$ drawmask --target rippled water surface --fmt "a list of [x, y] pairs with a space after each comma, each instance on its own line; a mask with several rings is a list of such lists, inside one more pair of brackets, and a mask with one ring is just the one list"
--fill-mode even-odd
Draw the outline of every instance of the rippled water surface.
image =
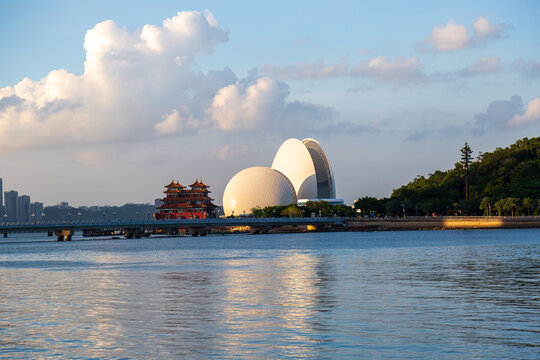
[[0, 358], [57, 358], [76, 359], [99, 358], [247, 358], [251, 359], [284, 358], [350, 359], [369, 358], [499, 358], [538, 359], [540, 355], [540, 229], [526, 230], [450, 231], [208, 236], [204, 238], [175, 237], [134, 240], [82, 240], [57, 242], [40, 235], [14, 235], [0, 241]]

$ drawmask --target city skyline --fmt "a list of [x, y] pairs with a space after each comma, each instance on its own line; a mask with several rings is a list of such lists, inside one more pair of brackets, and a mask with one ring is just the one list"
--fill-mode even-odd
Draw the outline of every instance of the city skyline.
[[208, 184], [218, 205], [228, 180], [240, 170], [254, 165], [269, 166], [280, 144], [288, 138], [316, 138], [324, 148], [333, 167], [338, 197], [350, 204], [361, 196], [388, 197], [393, 189], [410, 181], [417, 175], [452, 168], [459, 159], [459, 150], [467, 140], [474, 152], [473, 156], [512, 144], [517, 139], [540, 135], [540, 50], [536, 38], [540, 28], [535, 16], [540, 9], [536, 2], [504, 3], [456, 1], [443, 6], [429, 2], [406, 4], [396, 1], [374, 3], [307, 1], [265, 4], [206, 2], [161, 2], [157, 4], [124, 1], [84, 3], [31, 1], [23, 3], [5, 2], [0, 5], [0, 41], [3, 51], [0, 69], [0, 177], [22, 193], [33, 194], [49, 206], [63, 200], [78, 206], [152, 202], [162, 196], [162, 185], [173, 178], [188, 181], [196, 177]]

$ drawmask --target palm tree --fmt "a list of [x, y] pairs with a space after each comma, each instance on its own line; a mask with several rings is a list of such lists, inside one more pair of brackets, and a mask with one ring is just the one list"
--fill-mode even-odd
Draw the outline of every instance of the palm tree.
[[480, 204], [480, 210], [483, 210], [484, 215], [492, 216], [491, 215], [491, 201], [489, 197], [483, 197]]
[[506, 203], [505, 199], [501, 199], [494, 203], [494, 207], [496, 208], [498, 212], [498, 216], [501, 216], [501, 210], [504, 210], [506, 205]]
[[531, 209], [533, 205], [532, 199], [528, 197], [527, 197], [522, 200], [522, 205], [524, 209], [525, 207], [527, 211], [527, 215], [530, 216]]

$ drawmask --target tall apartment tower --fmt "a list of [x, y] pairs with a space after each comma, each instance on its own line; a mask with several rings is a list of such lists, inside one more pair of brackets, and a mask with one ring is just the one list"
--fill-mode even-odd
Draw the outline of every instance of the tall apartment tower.
[[20, 222], [30, 222], [31, 218], [30, 207], [30, 196], [26, 195], [22, 195], [22, 196], [17, 197], [17, 221]]
[[3, 193], [3, 185], [2, 178], [0, 178], [0, 216], [3, 216], [4, 214], [4, 210]]
[[39, 202], [33, 202], [35, 203], [31, 203], [30, 207], [31, 217], [33, 217], [32, 221], [42, 221], [43, 207], [43, 203]]
[[9, 222], [16, 222], [18, 221], [17, 214], [18, 213], [17, 208], [17, 204], [18, 192], [12, 190], [8, 192], [4, 192], [5, 206], [5, 215], [8, 216], [3, 218]]

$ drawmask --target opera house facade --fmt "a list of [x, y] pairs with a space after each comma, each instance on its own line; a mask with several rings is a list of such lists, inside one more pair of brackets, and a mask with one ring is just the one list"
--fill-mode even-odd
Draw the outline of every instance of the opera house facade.
[[250, 167], [239, 172], [231, 178], [224, 191], [223, 200], [225, 216], [250, 214], [253, 209], [258, 207], [263, 208], [269, 206], [286, 205], [299, 202], [322, 200], [329, 201], [333, 203], [342, 203], [341, 199], [335, 199], [335, 186], [333, 173], [329, 162], [320, 144], [315, 139], [305, 139], [301, 141], [297, 139], [292, 138], [285, 141], [280, 147], [275, 156], [271, 167]]

